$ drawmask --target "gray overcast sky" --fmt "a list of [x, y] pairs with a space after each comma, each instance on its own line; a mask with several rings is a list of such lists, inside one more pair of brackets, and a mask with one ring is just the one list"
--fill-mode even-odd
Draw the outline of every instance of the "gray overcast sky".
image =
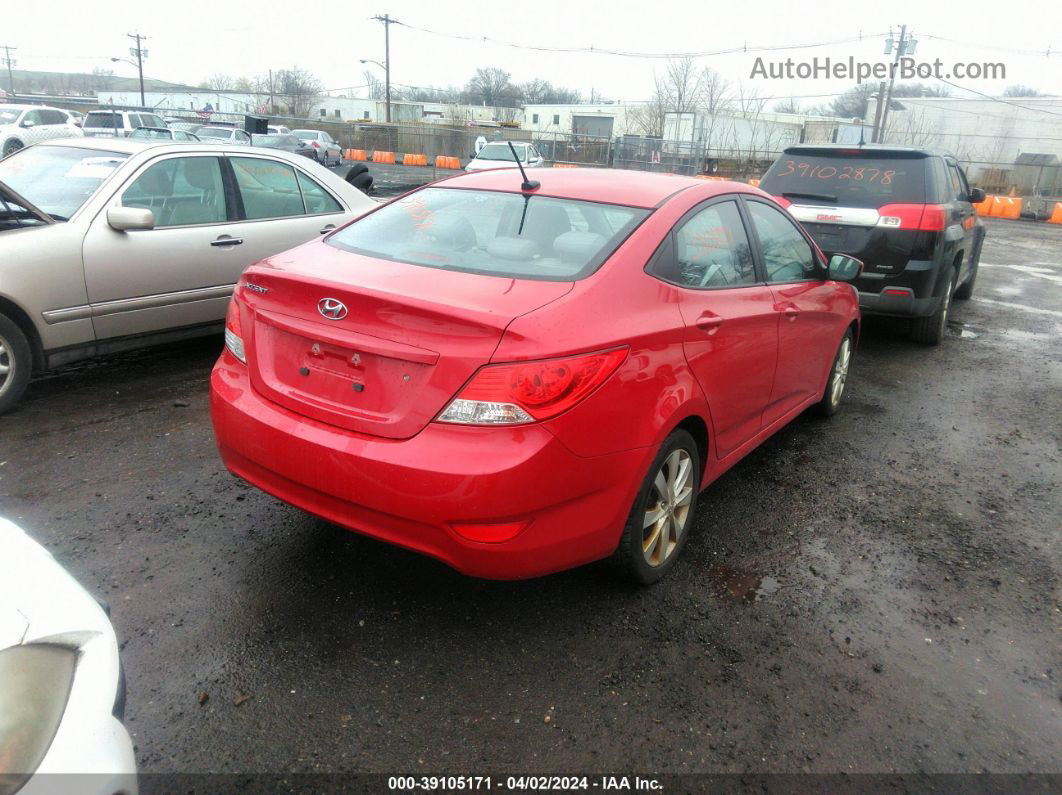
[[[801, 10], [790, 0], [751, 0], [742, 3], [578, 2], [568, 1], [449, 3], [420, 0], [380, 0], [369, 4], [315, 0], [305, 3], [249, 2], [245, 0], [181, 0], [177, 3], [135, 3], [128, 0], [58, 0], [37, 15], [24, 3], [4, 16], [0, 44], [14, 45], [19, 68], [88, 72], [94, 67], [114, 68], [116, 74], [135, 75], [133, 66], [109, 63], [110, 56], [128, 56], [129, 41], [123, 34], [139, 30], [149, 36], [146, 75], [193, 84], [215, 73], [249, 76], [295, 65], [311, 70], [331, 89], [364, 83], [359, 58], [383, 59], [383, 25], [368, 18], [380, 12], [421, 28], [542, 46], [565, 47], [591, 46], [638, 52], [706, 51], [742, 45], [769, 46], [837, 40], [863, 33], [864, 41], [799, 50], [704, 57], [698, 61], [766, 96], [837, 93], [853, 83], [847, 80], [801, 80], [784, 82], [748, 79], [756, 57], [804, 60], [813, 57], [885, 61], [879, 34], [906, 21], [919, 40], [918, 60], [1003, 62], [1008, 70], [1005, 81], [964, 81], [965, 85], [996, 95], [1008, 84], [1023, 83], [1049, 93], [1062, 94], [1062, 53], [1047, 57], [1012, 50], [1062, 51], [1062, 10], [1057, 2], [1021, 7], [1013, 13], [1002, 13], [1000, 3], [933, 4], [928, 2], [836, 3], [812, 12], [810, 3]], [[508, 70], [518, 82], [536, 77], [614, 99], [637, 100], [651, 95], [653, 68], [662, 69], [665, 61], [592, 54], [539, 53], [490, 43], [461, 41], [395, 26], [391, 27], [392, 80], [411, 85], [463, 84], [476, 66], [497, 66]], [[948, 37], [956, 42], [931, 39], [929, 35]]]

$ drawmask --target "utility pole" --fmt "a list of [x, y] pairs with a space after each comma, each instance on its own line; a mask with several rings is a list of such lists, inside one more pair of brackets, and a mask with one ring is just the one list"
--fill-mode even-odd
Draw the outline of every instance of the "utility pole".
[[885, 93], [885, 82], [880, 80], [878, 88], [874, 122], [872, 132], [872, 142], [878, 142], [878, 137], [883, 105], [883, 101]]
[[274, 112], [274, 90], [272, 70], [270, 68], [269, 73], [269, 113], [271, 116]]
[[142, 49], [141, 44], [142, 39], [146, 40], [148, 37], [137, 34], [127, 34], [127, 37], [134, 39], [137, 46], [129, 51], [136, 56], [138, 69], [141, 104], [142, 109], [146, 106], [142, 60], [148, 56], [147, 49]]
[[7, 67], [10, 91], [13, 99], [15, 95], [15, 89], [12, 70], [15, 64], [15, 60], [11, 56], [11, 51], [18, 48], [8, 46], [4, 46], [0, 46], [1, 49], [5, 50], [5, 57], [3, 60]]
[[389, 28], [390, 24], [402, 24], [390, 17], [387, 13], [382, 16], [378, 15], [372, 18], [379, 21], [384, 24], [385, 30], [385, 58], [384, 62], [385, 76], [385, 84], [386, 122], [391, 123], [391, 100], [390, 77], [389, 40]]
[[[880, 127], [875, 130], [875, 142], [883, 142], [886, 134], [889, 109], [892, 98], [896, 72], [900, 58], [914, 52], [916, 42], [905, 34], [907, 29], [905, 24], [900, 27], [900, 36], [895, 48], [893, 67], [881, 114]], [[893, 43], [891, 36], [886, 43], [885, 55], [889, 53]], [[879, 97], [879, 106], [882, 101]]]

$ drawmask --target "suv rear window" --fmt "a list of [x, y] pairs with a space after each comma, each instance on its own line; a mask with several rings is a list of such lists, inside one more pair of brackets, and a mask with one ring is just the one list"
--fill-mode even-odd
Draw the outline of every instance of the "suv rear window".
[[83, 128], [93, 128], [120, 129], [124, 127], [123, 117], [121, 113], [117, 112], [89, 112], [86, 117], [83, 123]]
[[645, 209], [583, 201], [491, 191], [439, 188], [427, 188], [398, 200], [351, 224], [329, 238], [328, 243], [359, 254], [423, 266], [516, 278], [571, 281], [593, 272], [650, 212]]
[[771, 167], [761, 181], [760, 187], [771, 195], [784, 197], [798, 204], [850, 207], [875, 208], [892, 203], [926, 203], [925, 169], [926, 157], [919, 155], [887, 155], [845, 151], [833, 153], [814, 153], [786, 152]]

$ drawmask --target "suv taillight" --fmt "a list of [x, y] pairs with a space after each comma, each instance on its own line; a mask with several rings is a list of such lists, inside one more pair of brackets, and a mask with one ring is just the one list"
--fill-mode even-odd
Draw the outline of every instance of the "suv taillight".
[[946, 225], [946, 218], [947, 208], [941, 205], [905, 204], [889, 204], [878, 208], [879, 215], [878, 226], [908, 230], [931, 231], [943, 231]]
[[241, 363], [246, 363], [245, 352], [242, 336], [239, 301], [234, 293], [230, 300], [227, 311], [225, 325], [224, 338], [226, 347]]
[[611, 375], [627, 357], [628, 348], [539, 361], [483, 366], [437, 418], [438, 422], [477, 425], [518, 425], [547, 420], [567, 410], [585, 398]]

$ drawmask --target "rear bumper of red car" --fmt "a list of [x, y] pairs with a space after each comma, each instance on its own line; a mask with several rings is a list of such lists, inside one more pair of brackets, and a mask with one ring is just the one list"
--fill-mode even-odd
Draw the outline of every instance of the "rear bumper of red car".
[[[315, 515], [361, 533], [436, 557], [464, 574], [493, 579], [516, 579], [542, 575], [601, 559], [614, 550], [648, 463], [649, 450], [639, 449], [590, 458], [575, 456], [550, 432], [538, 425], [505, 428], [463, 427], [432, 423], [411, 439], [396, 441], [358, 434], [295, 414], [254, 392], [245, 367], [226, 353], [215, 366], [211, 381], [211, 411], [219, 450], [227, 469], [266, 492]], [[502, 525], [522, 525], [516, 537], [500, 542], [471, 541], [454, 528]]]

